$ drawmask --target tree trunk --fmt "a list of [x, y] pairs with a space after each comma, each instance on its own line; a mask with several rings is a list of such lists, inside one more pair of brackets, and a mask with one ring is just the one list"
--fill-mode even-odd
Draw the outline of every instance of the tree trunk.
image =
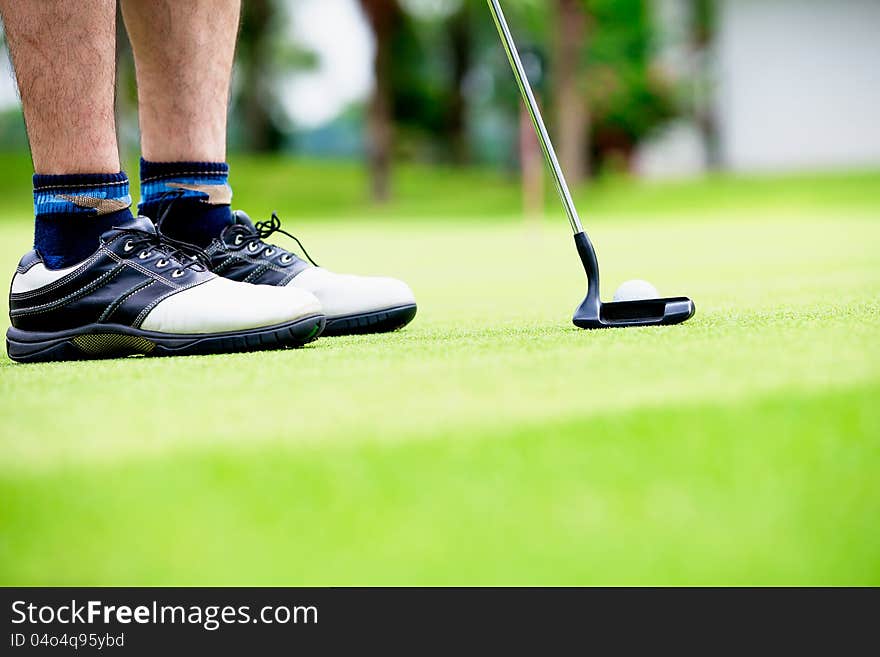
[[373, 200], [377, 202], [385, 202], [391, 198], [391, 173], [393, 138], [392, 63], [392, 38], [399, 10], [396, 0], [361, 0], [361, 5], [374, 34], [376, 45], [376, 53], [374, 63], [375, 88], [369, 102], [366, 125], [368, 163], [371, 181], [371, 192]]
[[719, 128], [713, 105], [713, 92], [711, 50], [715, 35], [716, 6], [712, 0], [691, 0], [692, 19], [691, 44], [696, 56], [698, 69], [696, 74], [697, 86], [695, 105], [695, 119], [703, 137], [706, 150], [706, 167], [711, 170], [721, 169], [722, 163]]
[[273, 15], [273, 8], [268, 0], [250, 0], [243, 4], [238, 49], [240, 65], [240, 73], [244, 90], [240, 98], [243, 133], [246, 148], [251, 151], [264, 152], [272, 150], [277, 144], [273, 134], [274, 126], [270, 117], [263, 97], [267, 74], [264, 68], [268, 60], [268, 41]]
[[587, 36], [587, 17], [582, 0], [556, 0], [556, 35], [553, 78], [557, 118], [556, 132], [560, 162], [569, 181], [574, 184], [584, 180], [589, 169], [588, 155], [589, 117], [586, 96], [580, 84], [581, 59]]
[[472, 63], [471, 16], [469, 2], [464, 2], [460, 10], [452, 17], [449, 27], [449, 35], [452, 58], [452, 85], [447, 120], [447, 127], [450, 139], [453, 159], [457, 164], [466, 164], [470, 158], [469, 146], [467, 136], [467, 123], [466, 116], [467, 106], [464, 90], [465, 77], [470, 70]]

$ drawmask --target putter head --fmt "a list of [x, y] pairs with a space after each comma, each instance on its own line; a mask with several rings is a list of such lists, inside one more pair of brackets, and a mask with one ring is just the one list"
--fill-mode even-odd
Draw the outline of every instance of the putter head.
[[643, 326], [673, 325], [683, 323], [695, 315], [695, 304], [690, 298], [681, 297], [608, 303], [602, 303], [600, 295], [600, 282], [598, 262], [594, 248], [585, 232], [575, 234], [575, 243], [588, 279], [588, 295], [576, 311], [573, 319], [574, 325], [584, 329], [619, 328]]

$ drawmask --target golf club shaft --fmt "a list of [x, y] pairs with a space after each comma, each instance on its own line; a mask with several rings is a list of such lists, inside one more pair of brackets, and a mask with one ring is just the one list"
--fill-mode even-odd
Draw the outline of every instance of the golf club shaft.
[[563, 203], [574, 233], [578, 234], [583, 232], [583, 227], [557, 156], [524, 68], [521, 59], [502, 9], [499, 0], [487, 0], [500, 36], [512, 68], [526, 106], [529, 112], [544, 153], [547, 162], [552, 172], [557, 189]]

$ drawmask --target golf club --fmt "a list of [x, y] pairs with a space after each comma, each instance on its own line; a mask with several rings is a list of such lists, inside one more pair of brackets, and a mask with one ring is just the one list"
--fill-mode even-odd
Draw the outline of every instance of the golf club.
[[487, 0], [524, 101], [530, 115], [573, 231], [576, 247], [588, 279], [588, 294], [576, 311], [573, 320], [575, 325], [584, 329], [615, 328], [680, 324], [695, 316], [695, 306], [693, 301], [685, 297], [640, 300], [605, 303], [601, 302], [599, 266], [595, 250], [583, 227], [536, 100], [502, 9], [499, 0]]

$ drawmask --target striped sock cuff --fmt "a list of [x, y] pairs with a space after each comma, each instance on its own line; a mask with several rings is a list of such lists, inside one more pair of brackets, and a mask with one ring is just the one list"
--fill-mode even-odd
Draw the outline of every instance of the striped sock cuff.
[[141, 159], [140, 167], [141, 185], [141, 210], [170, 199], [194, 199], [210, 205], [230, 205], [232, 200], [232, 191], [228, 184], [229, 166], [225, 163], [197, 162], [152, 162]]
[[104, 216], [128, 209], [132, 203], [129, 180], [124, 171], [114, 174], [75, 174], [53, 175], [35, 174], [33, 178], [34, 196], [34, 209], [36, 217], [51, 215], [73, 215]]

